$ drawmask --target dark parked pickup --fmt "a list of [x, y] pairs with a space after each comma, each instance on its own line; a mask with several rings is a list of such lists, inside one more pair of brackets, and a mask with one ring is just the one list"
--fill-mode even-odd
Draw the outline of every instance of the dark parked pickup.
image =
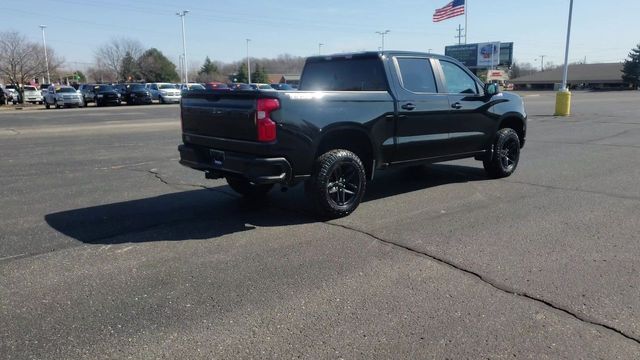
[[313, 57], [307, 59], [301, 78], [298, 91], [193, 91], [184, 94], [181, 103], [182, 136], [183, 144], [179, 146], [181, 164], [205, 172], [207, 178], [225, 177], [233, 190], [248, 196], [264, 195], [276, 182], [287, 187], [306, 180], [306, 190], [323, 216], [336, 217], [348, 215], [358, 206], [364, 194], [367, 182], [373, 179], [376, 171], [391, 166], [438, 162], [471, 157], [481, 160], [488, 175], [494, 178], [509, 176], [515, 171], [526, 136], [526, 115], [522, 99], [514, 94], [500, 92], [496, 85], [484, 84], [461, 64], [452, 58], [423, 53], [386, 51]]

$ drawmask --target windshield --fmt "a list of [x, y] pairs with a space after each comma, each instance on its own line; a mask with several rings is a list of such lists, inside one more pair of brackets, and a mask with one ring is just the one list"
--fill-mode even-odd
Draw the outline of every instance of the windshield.
[[131, 91], [139, 91], [146, 90], [146, 87], [144, 85], [140, 84], [133, 84], [135, 85], [130, 85], [130, 87], [129, 87]]
[[74, 93], [77, 91], [74, 88], [70, 87], [65, 87], [55, 90], [59, 93]]
[[205, 87], [199, 84], [192, 84], [188, 85], [189, 90], [205, 90]]
[[160, 86], [159, 84], [159, 89], [176, 89], [175, 85], [171, 84], [161, 84]]
[[26, 91], [36, 91], [36, 88], [32, 86], [25, 86], [24, 89]]
[[107, 85], [99, 85], [101, 86], [96, 86], [94, 89], [101, 92], [109, 91], [113, 91], [115, 90], [113, 86]]

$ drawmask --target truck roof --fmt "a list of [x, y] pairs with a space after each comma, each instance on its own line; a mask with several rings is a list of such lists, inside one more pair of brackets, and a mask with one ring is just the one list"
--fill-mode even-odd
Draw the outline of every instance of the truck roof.
[[307, 58], [308, 61], [327, 60], [334, 58], [375, 58], [383, 56], [399, 56], [397, 55], [406, 56], [425, 56], [434, 58], [445, 59], [452, 59], [450, 57], [433, 53], [420, 52], [410, 51], [406, 51], [387, 50], [383, 51], [369, 51], [346, 53], [338, 53], [332, 54], [311, 56]]

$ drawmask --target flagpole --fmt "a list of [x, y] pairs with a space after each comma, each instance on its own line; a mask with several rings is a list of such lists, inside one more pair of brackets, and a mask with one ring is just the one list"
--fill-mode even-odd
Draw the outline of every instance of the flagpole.
[[468, 25], [467, 21], [468, 9], [468, 1], [470, 0], [465, 0], [465, 37], [465, 45], [467, 44], [468, 40], [467, 36], [468, 32]]

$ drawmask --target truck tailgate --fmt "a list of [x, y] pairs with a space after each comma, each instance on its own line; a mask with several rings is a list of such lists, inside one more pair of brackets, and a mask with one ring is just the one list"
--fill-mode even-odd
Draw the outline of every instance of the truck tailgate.
[[222, 138], [253, 141], [257, 140], [257, 131], [255, 119], [256, 103], [261, 93], [257, 91], [193, 91], [183, 94], [181, 101], [181, 115], [183, 132], [191, 134]]

